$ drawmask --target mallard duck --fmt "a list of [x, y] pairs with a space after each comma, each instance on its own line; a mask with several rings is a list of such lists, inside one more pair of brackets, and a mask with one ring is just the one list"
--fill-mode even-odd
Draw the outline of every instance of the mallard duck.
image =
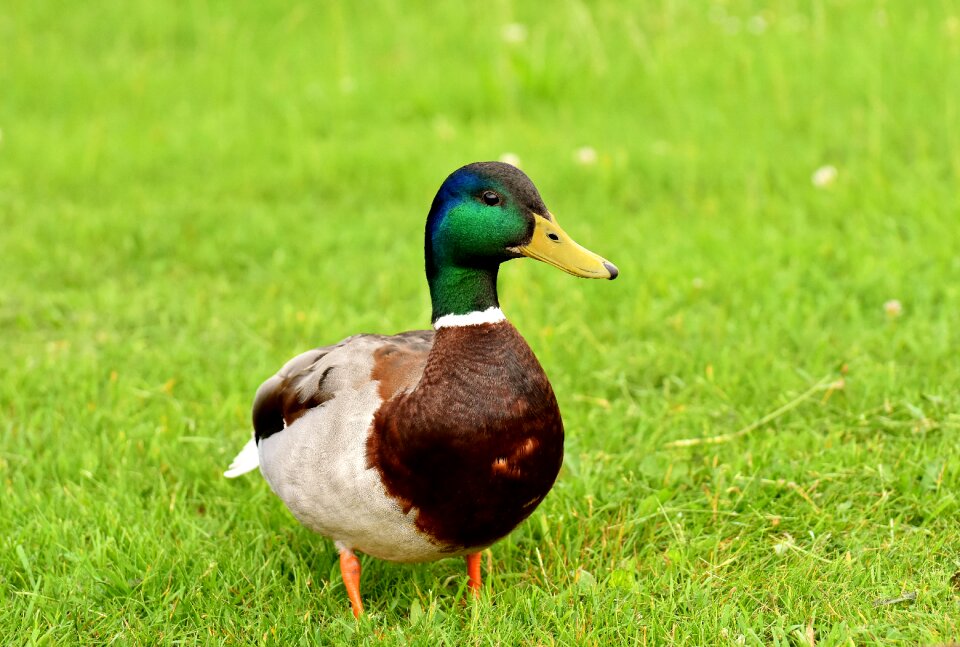
[[258, 388], [253, 405], [253, 437], [224, 474], [233, 478], [258, 467], [271, 488], [303, 526], [332, 539], [339, 553], [342, 577], [355, 616], [362, 614], [358, 552], [394, 562], [421, 562], [456, 556], [466, 557], [469, 589], [476, 595], [481, 587], [480, 551], [506, 536], [536, 509], [553, 485], [562, 463], [564, 430], [555, 394], [534, 353], [498, 307], [497, 278], [500, 263], [519, 257], [532, 257], [579, 277], [615, 279], [619, 272], [613, 264], [577, 244], [560, 227], [529, 178], [516, 167], [495, 161], [462, 166], [444, 181], [434, 199], [426, 222], [425, 265], [432, 305], [432, 329], [391, 335], [362, 334], [295, 356]]

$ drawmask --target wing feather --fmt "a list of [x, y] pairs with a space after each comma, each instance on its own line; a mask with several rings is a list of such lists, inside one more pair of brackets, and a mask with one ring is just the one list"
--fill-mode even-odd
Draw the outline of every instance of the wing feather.
[[[308, 351], [292, 359], [275, 375], [262, 384], [256, 394], [252, 414], [256, 442], [281, 431], [309, 410], [322, 405], [335, 396], [340, 389], [356, 388], [372, 380], [381, 380], [384, 399], [401, 390], [413, 387], [419, 379], [433, 340], [434, 331], [411, 331], [391, 336], [365, 334], [352, 336], [335, 345]], [[390, 362], [382, 361], [384, 357], [390, 357]]]

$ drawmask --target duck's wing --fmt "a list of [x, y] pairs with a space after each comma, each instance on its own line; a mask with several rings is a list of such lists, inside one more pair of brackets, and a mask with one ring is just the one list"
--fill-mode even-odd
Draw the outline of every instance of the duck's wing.
[[230, 479], [259, 467], [258, 445], [261, 440], [281, 431], [308, 411], [323, 404], [336, 396], [339, 391], [356, 388], [373, 381], [379, 382], [379, 394], [383, 402], [399, 392], [413, 388], [419, 380], [433, 341], [434, 331], [420, 330], [390, 336], [363, 334], [350, 337], [334, 345], [310, 350], [295, 357], [286, 363], [277, 374], [265, 381], [258, 389], [254, 401], [252, 413], [254, 436], [241, 451], [224, 474]]

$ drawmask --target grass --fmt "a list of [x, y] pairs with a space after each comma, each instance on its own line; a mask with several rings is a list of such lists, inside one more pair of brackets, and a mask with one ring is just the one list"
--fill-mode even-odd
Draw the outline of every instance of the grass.
[[[15, 0], [0, 17], [0, 343], [5, 368], [0, 374], [0, 635], [20, 644], [755, 644], [942, 644], [960, 638], [960, 362], [959, 206], [960, 161], [960, 12], [951, 2], [808, 1], [648, 2], [640, 12], [614, 2], [399, 3], [149, 2], [37, 3]], [[369, 614], [358, 624], [349, 615], [332, 545], [298, 526], [257, 475], [229, 482], [219, 475], [248, 435], [248, 407], [257, 385], [296, 352], [360, 331], [389, 332], [426, 326], [430, 311], [422, 271], [422, 225], [433, 191], [454, 167], [514, 152], [571, 234], [621, 267], [616, 283], [581, 282], [533, 261], [510, 263], [501, 274], [501, 301], [550, 374], [565, 415], [568, 451], [560, 481], [535, 515], [485, 557], [485, 598], [465, 606], [462, 562], [453, 560], [414, 567], [364, 560], [364, 595]], [[824, 164], [837, 167], [835, 182], [816, 188], [810, 175]], [[597, 151], [594, 164], [576, 161], [581, 146]], [[875, 605], [908, 591], [916, 600]]]

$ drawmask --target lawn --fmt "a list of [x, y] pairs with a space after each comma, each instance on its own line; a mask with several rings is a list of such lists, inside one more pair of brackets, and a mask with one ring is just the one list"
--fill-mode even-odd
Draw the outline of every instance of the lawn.
[[[960, 8], [949, 1], [845, 0], [452, 3], [126, 2], [13, 2], [0, 13], [0, 489], [0, 635], [10, 644], [697, 645], [944, 644], [960, 638]], [[528, 521], [484, 555], [485, 595], [468, 604], [461, 559], [407, 567], [364, 558], [363, 593], [368, 613], [359, 623], [351, 617], [332, 544], [298, 525], [257, 473], [229, 482], [220, 474], [249, 436], [249, 407], [256, 387], [293, 354], [361, 331], [391, 333], [430, 325], [421, 233], [431, 198], [445, 176], [463, 163], [517, 157], [570, 234], [620, 267], [617, 282], [584, 282], [532, 261], [512, 262], [501, 271], [501, 303], [550, 374], [568, 430], [565, 465], [555, 489]]]

